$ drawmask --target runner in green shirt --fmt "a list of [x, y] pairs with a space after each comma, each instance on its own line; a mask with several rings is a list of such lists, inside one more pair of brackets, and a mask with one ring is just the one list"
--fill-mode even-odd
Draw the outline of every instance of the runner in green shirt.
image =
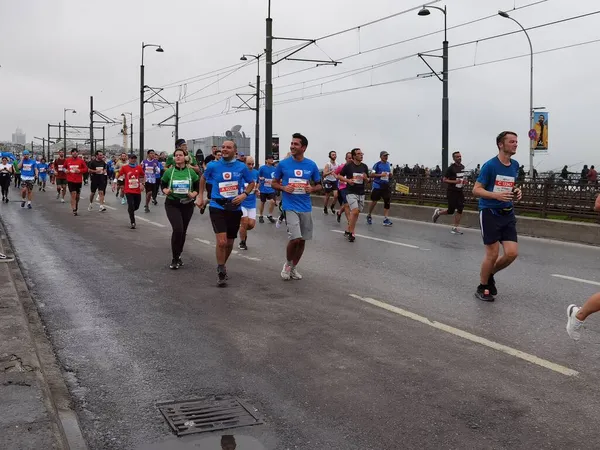
[[21, 181], [21, 173], [19, 167], [19, 160], [15, 159], [13, 163], [14, 177], [14, 186], [15, 188], [20, 187]]
[[[183, 150], [186, 158], [186, 164], [198, 174], [200, 173], [200, 169], [197, 162], [196, 158], [192, 155], [189, 154], [187, 146], [185, 139], [178, 139], [176, 142], [176, 150]], [[168, 168], [174, 166], [175, 162], [174, 158], [174, 154], [168, 156], [165, 166]]]

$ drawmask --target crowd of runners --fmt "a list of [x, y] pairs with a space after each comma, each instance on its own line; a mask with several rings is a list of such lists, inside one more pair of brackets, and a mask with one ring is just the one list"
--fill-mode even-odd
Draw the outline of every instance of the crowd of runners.
[[[184, 265], [182, 258], [188, 227], [196, 207], [202, 215], [208, 209], [216, 240], [217, 286], [224, 287], [228, 283], [227, 262], [233, 250], [235, 239], [239, 238], [239, 249], [248, 250], [248, 233], [255, 228], [258, 208], [258, 223], [265, 223], [265, 207], [267, 221], [279, 227], [285, 222], [288, 236], [281, 276], [283, 280], [299, 280], [303, 278], [298, 269], [307, 242], [313, 238], [312, 194], [322, 190], [324, 194], [323, 215], [334, 214], [338, 223], [345, 217], [346, 223], [345, 237], [350, 243], [356, 240], [355, 228], [366, 203], [365, 198], [367, 183], [373, 184], [365, 223], [373, 225], [372, 214], [378, 202], [382, 200], [384, 215], [382, 225], [388, 227], [394, 225], [390, 218], [392, 168], [388, 160], [389, 152], [380, 151], [380, 159], [370, 168], [363, 162], [363, 150], [355, 148], [345, 154], [344, 163], [338, 163], [336, 151], [329, 152], [328, 161], [321, 172], [314, 161], [304, 157], [309, 141], [301, 133], [292, 135], [289, 154], [279, 162], [268, 154], [264, 165], [256, 170], [254, 159], [239, 152], [234, 141], [225, 141], [220, 149], [213, 147], [211, 153], [200, 163], [189, 153], [185, 139], [179, 139], [173, 154], [164, 159], [150, 149], [141, 164], [134, 153], [107, 161], [102, 151], [97, 151], [92, 160], [87, 162], [73, 148], [68, 159], [62, 150], [54, 161], [48, 163], [42, 158], [34, 160], [26, 149], [18, 160], [13, 162], [4, 157], [0, 165], [0, 183], [3, 204], [9, 202], [9, 190], [12, 180], [20, 189], [21, 207], [31, 209], [35, 187], [44, 192], [49, 183], [56, 185], [57, 199], [64, 203], [68, 187], [72, 214], [77, 217], [82, 186], [90, 179], [89, 212], [94, 210], [94, 201], [98, 202], [100, 212], [106, 211], [105, 198], [110, 179], [112, 192], [127, 206], [130, 228], [136, 229], [135, 213], [144, 201], [144, 212], [150, 212], [150, 204], [157, 206], [159, 191], [164, 198], [164, 208], [172, 229], [171, 240], [172, 258], [169, 268], [175, 271]], [[496, 137], [498, 154], [483, 165], [474, 184], [463, 169], [461, 152], [452, 153], [453, 162], [442, 177], [448, 188], [448, 209], [435, 209], [432, 219], [435, 223], [442, 214], [455, 216], [450, 233], [461, 235], [460, 222], [464, 206], [464, 190], [469, 187], [479, 200], [480, 228], [485, 250], [475, 297], [482, 301], [493, 302], [498, 292], [495, 275], [515, 261], [518, 255], [517, 231], [514, 203], [521, 199], [522, 193], [517, 185], [519, 165], [513, 158], [519, 142], [516, 133], [505, 130]], [[586, 317], [600, 310], [600, 292], [590, 298], [581, 308], [573, 304], [568, 307], [567, 333], [577, 341], [580, 337]], [[600, 212], [600, 196], [595, 202], [595, 209]], [[278, 220], [273, 216], [278, 205]]]

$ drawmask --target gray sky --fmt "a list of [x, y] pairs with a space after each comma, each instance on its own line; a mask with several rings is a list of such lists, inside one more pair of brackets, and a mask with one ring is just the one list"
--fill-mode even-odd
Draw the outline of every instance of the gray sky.
[[[3, 37], [0, 42], [0, 140], [9, 140], [18, 125], [29, 137], [46, 135], [47, 124], [62, 121], [63, 108], [76, 108], [79, 114], [68, 116], [70, 124], [87, 125], [89, 120], [89, 95], [95, 96], [95, 108], [113, 118], [132, 111], [136, 129], [139, 101], [109, 109], [139, 96], [140, 42], [161, 44], [166, 51], [161, 54], [146, 48], [146, 83], [158, 87], [238, 63], [241, 54], [263, 52], [267, 0], [174, 0], [170, 1], [142, 0], [92, 2], [77, 0], [27, 0], [18, 2], [0, 1]], [[435, 10], [429, 17], [418, 17], [415, 11], [325, 40], [295, 56], [308, 59], [345, 58], [338, 67], [315, 67], [311, 63], [284, 61], [274, 66], [274, 132], [280, 136], [282, 151], [286, 149], [292, 132], [301, 132], [309, 138], [308, 156], [323, 165], [331, 148], [341, 153], [358, 146], [365, 150], [367, 164], [376, 162], [380, 149], [390, 151], [393, 164], [441, 164], [441, 82], [431, 77], [317, 97], [324, 93], [409, 78], [429, 70], [414, 54], [441, 48], [442, 33], [372, 52], [365, 50], [443, 29], [443, 15]], [[517, 131], [522, 139], [517, 159], [528, 167], [529, 57], [485, 65], [479, 64], [530, 52], [524, 34], [518, 34], [450, 49], [450, 68], [470, 67], [450, 72], [450, 150], [460, 150], [468, 167], [484, 162], [495, 153], [494, 136], [505, 128]], [[550, 152], [535, 159], [537, 169], [554, 169], [570, 164], [600, 163], [592, 132], [596, 123], [590, 104], [599, 93], [595, 58], [600, 42], [535, 56], [534, 104], [549, 110]], [[257, 63], [251, 63], [227, 77], [211, 78], [162, 91], [170, 102], [181, 98], [181, 122], [202, 119], [180, 125], [180, 136], [188, 139], [219, 134], [239, 123], [247, 135], [254, 136], [254, 112], [247, 111], [210, 118], [205, 117], [230, 112], [240, 103], [234, 93], [252, 92], [252, 88], [223, 92], [255, 81]], [[343, 0], [306, 0], [299, 2], [272, 0], [274, 36], [316, 38], [420, 5], [417, 0], [374, 0], [350, 4]], [[528, 27], [600, 9], [598, 0], [551, 0], [522, 9], [537, 0], [451, 0], [434, 3], [448, 8], [448, 27], [495, 14], [498, 9], [513, 10], [512, 16]], [[600, 39], [600, 14], [530, 31], [535, 52]], [[518, 29], [516, 23], [498, 16], [448, 31], [450, 46]], [[172, 127], [147, 130], [145, 147], [170, 151]], [[147, 105], [146, 130], [173, 113], [168, 109], [152, 113], [152, 106]], [[341, 79], [342, 73], [407, 56], [404, 60]], [[122, 143], [118, 126], [107, 129], [108, 143]], [[277, 40], [273, 49], [280, 50], [294, 44]], [[430, 63], [441, 70], [441, 60], [435, 58]], [[264, 61], [260, 68], [264, 80]]]

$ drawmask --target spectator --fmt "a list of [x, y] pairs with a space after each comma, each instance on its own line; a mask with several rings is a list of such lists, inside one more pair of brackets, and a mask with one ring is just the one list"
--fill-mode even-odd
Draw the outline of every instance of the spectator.
[[526, 174], [524, 169], [524, 165], [521, 165], [518, 170], [518, 181], [524, 181]]
[[581, 172], [581, 183], [583, 184], [587, 183], [589, 170], [587, 165], [584, 165], [584, 166]]
[[568, 166], [566, 165], [565, 165], [562, 170], [560, 176], [562, 179], [567, 180], [569, 179], [569, 176], [570, 174], [568, 170]]
[[441, 169], [438, 164], [437, 166], [436, 164], [436, 168], [431, 172], [431, 176], [438, 178], [441, 177], [442, 173]]
[[598, 175], [594, 165], [592, 165], [589, 170], [587, 174], [587, 179], [589, 184], [593, 185], [597, 185], [597, 179]]

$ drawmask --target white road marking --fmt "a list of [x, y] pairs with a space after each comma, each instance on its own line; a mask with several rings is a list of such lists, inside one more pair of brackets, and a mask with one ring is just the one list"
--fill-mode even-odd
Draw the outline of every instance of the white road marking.
[[198, 238], [195, 238], [196, 241], [203, 243], [207, 245], [212, 245], [212, 243], [211, 242], [207, 240], [203, 240]]
[[165, 228], [166, 226], [162, 224], [155, 222], [154, 222], [150, 220], [136, 215], [136, 217], [135, 215], [136, 220], [140, 220], [146, 222], [150, 224], [161, 228]]
[[117, 208], [107, 205], [105, 205], [106, 208], [112, 210], [117, 210]]
[[557, 274], [552, 274], [553, 277], [560, 278], [564, 279], [592, 285], [600, 286], [600, 282], [593, 281], [579, 278], [573, 277]]
[[[419, 249], [420, 247], [395, 241], [387, 240], [379, 238], [364, 235], [356, 234], [354, 235], [357, 237], [361, 237], [361, 238], [373, 240], [390, 244], [406, 247], [415, 249]], [[330, 231], [338, 233], [344, 233], [344, 231], [338, 230], [330, 230]]]
[[[232, 250], [232, 254], [252, 261], [261, 261], [261, 259], [259, 258], [248, 256], [241, 254], [240, 253], [240, 252], [236, 250]], [[214, 248], [215, 244], [207, 240], [200, 239], [198, 238], [194, 238], [194, 240]]]
[[548, 361], [538, 357], [487, 339], [462, 330], [430, 319], [375, 299], [362, 297], [355, 294], [348, 294], [354, 298], [386, 310], [429, 326], [467, 340], [499, 351], [556, 372], [566, 376], [578, 376], [579, 372], [561, 365]]

